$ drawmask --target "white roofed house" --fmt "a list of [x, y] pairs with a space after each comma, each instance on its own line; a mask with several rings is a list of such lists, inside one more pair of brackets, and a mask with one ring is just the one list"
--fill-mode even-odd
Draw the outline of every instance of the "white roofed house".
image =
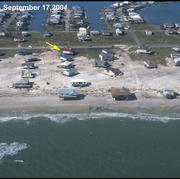
[[118, 28], [115, 30], [117, 36], [122, 35], [124, 35], [124, 31]]
[[4, 32], [0, 32], [0, 37], [5, 37], [6, 35], [6, 33]]
[[82, 36], [86, 36], [87, 34], [87, 29], [82, 27], [80, 28], [79, 29], [79, 35]]
[[174, 61], [176, 66], [180, 66], [180, 56], [179, 58], [175, 58]]
[[154, 35], [152, 34], [154, 33], [150, 30], [145, 30], [145, 34], [148, 36]]

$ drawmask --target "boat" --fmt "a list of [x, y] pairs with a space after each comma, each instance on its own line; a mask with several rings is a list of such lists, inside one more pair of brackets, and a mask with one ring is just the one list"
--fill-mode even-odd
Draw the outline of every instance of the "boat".
[[104, 17], [99, 18], [102, 20], [104, 20]]

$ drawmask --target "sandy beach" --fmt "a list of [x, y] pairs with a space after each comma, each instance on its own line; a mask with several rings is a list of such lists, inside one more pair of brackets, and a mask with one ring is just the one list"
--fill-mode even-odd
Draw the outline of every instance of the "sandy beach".
[[[128, 46], [119, 46], [115, 55], [118, 59], [111, 63], [112, 67], [118, 68], [125, 74], [117, 77], [111, 77], [103, 73], [104, 69], [92, 67], [93, 60], [83, 56], [74, 58], [75, 67], [81, 74], [71, 77], [63, 76], [61, 73], [63, 69], [57, 67], [61, 63], [59, 55], [56, 51], [49, 51], [35, 55], [41, 60], [35, 63], [40, 68], [33, 70], [36, 73], [37, 77], [29, 80], [35, 83], [32, 89], [16, 89], [12, 88], [12, 83], [21, 78], [21, 64], [24, 63], [23, 56], [15, 55], [15, 57], [1, 60], [0, 65], [1, 72], [0, 77], [0, 110], [7, 110], [14, 109], [19, 110], [31, 108], [32, 109], [55, 108], [61, 111], [71, 112], [72, 111], [80, 111], [84, 110], [88, 111], [95, 110], [110, 110], [114, 111], [123, 110], [147, 110], [151, 109], [158, 110], [166, 110], [164, 109], [176, 110], [180, 109], [180, 104], [179, 95], [176, 99], [170, 100], [164, 98], [161, 92], [162, 88], [170, 88], [174, 90], [178, 93], [180, 93], [180, 86], [179, 79], [180, 73], [179, 68], [170, 63], [166, 66], [161, 66], [159, 65], [157, 69], [149, 69], [145, 68], [142, 61], [133, 61], [128, 54]], [[82, 88], [78, 88], [79, 92], [85, 96], [83, 99], [77, 100], [66, 100], [64, 101], [59, 99], [57, 94], [58, 88], [72, 88], [70, 81], [79, 77], [91, 82], [90, 86]], [[129, 88], [134, 97], [127, 101], [114, 101], [111, 96], [110, 92], [108, 90], [112, 87], [124, 87]], [[48, 81], [50, 85], [45, 84]], [[171, 60], [167, 58], [166, 60]]]

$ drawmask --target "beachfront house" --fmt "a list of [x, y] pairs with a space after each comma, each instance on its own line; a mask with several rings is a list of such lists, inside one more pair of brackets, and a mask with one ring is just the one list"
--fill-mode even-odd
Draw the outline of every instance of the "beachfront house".
[[112, 97], [114, 100], [128, 100], [131, 94], [128, 88], [116, 88], [112, 87], [110, 90]]
[[61, 62], [61, 66], [60, 64], [61, 68], [71, 68], [75, 66], [71, 63], [73, 62], [66, 61], [62, 63]]
[[38, 67], [39, 66], [35, 66], [34, 63], [24, 63], [21, 65], [23, 69], [34, 69]]
[[28, 79], [21, 79], [17, 81], [18, 82], [13, 83], [13, 88], [32, 88], [33, 84], [31, 81], [30, 83]]
[[62, 50], [62, 52], [63, 54], [74, 55], [75, 53], [72, 49], [71, 47], [64, 47]]
[[123, 25], [121, 23], [117, 23], [112, 26], [115, 27], [117, 29], [123, 29]]
[[69, 69], [65, 70], [61, 73], [65, 76], [69, 76], [68, 77], [74, 76], [79, 74], [79, 72], [74, 69]]
[[78, 86], [83, 87], [89, 85], [90, 83], [83, 79], [75, 79], [71, 80], [71, 82], [72, 86], [76, 87], [80, 87]]
[[164, 29], [169, 29], [174, 28], [174, 24], [170, 23], [164, 23], [163, 26]]
[[104, 74], [106, 74], [112, 77], [120, 76], [123, 75], [123, 72], [119, 71], [121, 70], [117, 68], [113, 68], [109, 67], [104, 70]]
[[115, 58], [113, 53], [112, 52], [108, 52], [108, 53], [99, 54], [100, 60], [109, 61], [113, 61]]
[[22, 70], [22, 72], [21, 77], [24, 78], [34, 78], [35, 76], [35, 74], [30, 70]]
[[145, 67], [149, 69], [156, 68], [157, 68], [157, 65], [151, 61], [145, 61], [144, 64]]
[[96, 59], [93, 63], [93, 67], [106, 68], [110, 66], [110, 64], [106, 61], [102, 60], [98, 60]]
[[26, 62], [31, 62], [39, 60], [36, 58], [38, 57], [36, 57], [33, 55], [25, 55], [24, 58], [25, 63]]
[[18, 54], [21, 55], [29, 55], [33, 53], [29, 52], [25, 49], [21, 48], [20, 47], [17, 51]]
[[174, 35], [177, 34], [177, 30], [172, 29], [168, 29], [164, 32], [167, 34], [173, 35], [174, 33]]
[[78, 95], [78, 90], [77, 89], [65, 88], [66, 89], [61, 88], [59, 89], [58, 90], [58, 94], [59, 98], [65, 99], [69, 99], [67, 98], [72, 99], [77, 99]]
[[170, 56], [172, 59], [179, 58], [180, 58], [180, 54], [178, 53], [171, 53]]
[[66, 55], [61, 55], [60, 58], [62, 61], [72, 61], [74, 60], [70, 57]]
[[174, 61], [176, 66], [180, 66], [180, 58], [175, 58]]

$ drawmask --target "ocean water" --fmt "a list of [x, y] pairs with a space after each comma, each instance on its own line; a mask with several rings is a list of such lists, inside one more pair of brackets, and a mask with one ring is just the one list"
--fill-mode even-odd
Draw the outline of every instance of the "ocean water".
[[180, 145], [179, 141], [180, 129], [180, 114], [170, 114], [164, 115], [141, 113], [132, 114], [128, 113], [101, 113], [63, 114], [55, 113], [47, 114], [43, 113], [39, 114], [34, 114], [11, 112], [13, 113], [0, 113], [0, 177], [180, 177]]

